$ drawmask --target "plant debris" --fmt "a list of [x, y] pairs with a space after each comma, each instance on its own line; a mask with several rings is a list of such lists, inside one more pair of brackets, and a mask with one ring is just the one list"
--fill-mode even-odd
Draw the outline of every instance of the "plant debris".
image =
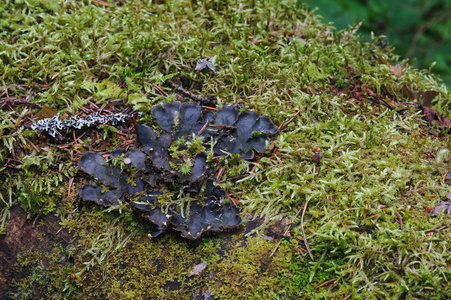
[[443, 210], [443, 214], [447, 214], [451, 213], [451, 202], [445, 201], [441, 201], [438, 205], [433, 208], [431, 212], [431, 216], [434, 217], [438, 216], [438, 215], [442, 209]]
[[189, 277], [196, 275], [198, 275], [207, 267], [208, 263], [207, 262], [203, 262], [199, 264], [193, 267], [193, 268], [190, 272], [188, 276]]
[[195, 71], [202, 71], [203, 69], [207, 69], [214, 73], [216, 73], [216, 70], [214, 65], [215, 59], [215, 57], [212, 57], [207, 60], [203, 59], [199, 59], [195, 68]]
[[[240, 113], [237, 108], [229, 107], [220, 108], [215, 115], [197, 104], [172, 102], [152, 108], [152, 115], [163, 131], [159, 136], [149, 125], [136, 124], [137, 137], [142, 147], [125, 153], [119, 148], [110, 153], [111, 161], [106, 162], [100, 153], [86, 152], [79, 161], [79, 169], [94, 177], [95, 181], [84, 185], [79, 196], [85, 201], [92, 201], [104, 207], [116, 207], [138, 194], [138, 199], [129, 202], [136, 209], [144, 212], [142, 216], [157, 226], [158, 231], [152, 234], [153, 237], [159, 235], [171, 224], [185, 238], [196, 239], [206, 232], [219, 232], [240, 226], [239, 210], [221, 188], [214, 185], [216, 178], [212, 175], [216, 167], [208, 165], [205, 145], [210, 144], [212, 155], [221, 156], [229, 154], [238, 154], [244, 159], [253, 159], [254, 151], [262, 153], [270, 139], [278, 130], [268, 117], [246, 111]], [[167, 189], [173, 193], [182, 192], [193, 197], [203, 193], [203, 200], [196, 202], [183, 204], [181, 212], [173, 204], [163, 213], [160, 201]], [[122, 159], [123, 165], [115, 164], [115, 159]]]

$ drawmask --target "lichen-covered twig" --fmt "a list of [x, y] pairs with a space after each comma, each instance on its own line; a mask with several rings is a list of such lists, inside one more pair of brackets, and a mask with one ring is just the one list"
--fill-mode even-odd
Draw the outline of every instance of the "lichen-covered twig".
[[41, 132], [46, 132], [53, 137], [61, 136], [60, 130], [65, 130], [72, 127], [73, 128], [80, 129], [84, 127], [98, 126], [108, 124], [115, 125], [120, 122], [125, 122], [126, 119], [132, 117], [131, 114], [125, 113], [116, 113], [108, 115], [101, 115], [97, 113], [91, 114], [86, 117], [82, 117], [74, 116], [69, 119], [61, 121], [59, 119], [59, 113], [51, 118], [47, 118], [40, 120], [35, 121], [31, 126], [31, 129], [35, 130], [39, 130]]

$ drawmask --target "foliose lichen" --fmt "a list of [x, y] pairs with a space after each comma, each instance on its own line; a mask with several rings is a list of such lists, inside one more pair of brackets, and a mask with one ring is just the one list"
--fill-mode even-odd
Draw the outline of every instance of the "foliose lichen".
[[[100, 153], [86, 152], [79, 161], [79, 168], [96, 179], [83, 186], [79, 196], [85, 201], [92, 201], [104, 207], [113, 207], [128, 201], [134, 209], [143, 212], [142, 216], [157, 226], [158, 231], [151, 235], [156, 237], [171, 225], [185, 238], [196, 239], [206, 232], [219, 232], [238, 227], [241, 222], [238, 209], [227, 196], [224, 190], [214, 184], [216, 180], [214, 165], [209, 164], [206, 149], [210, 149], [212, 155], [219, 156], [238, 153], [242, 159], [253, 159], [255, 151], [259, 153], [263, 152], [268, 141], [278, 130], [269, 118], [250, 111], [240, 112], [236, 107], [221, 107], [215, 114], [197, 104], [170, 102], [154, 108], [151, 113], [162, 130], [159, 135], [149, 126], [142, 124], [136, 124], [137, 138], [142, 147], [125, 153], [119, 147], [110, 154], [112, 160], [107, 162]], [[198, 200], [176, 206], [172, 205], [162, 210], [161, 199], [164, 190], [177, 194], [183, 194], [194, 197]], [[124, 168], [110, 162], [123, 155]], [[191, 146], [200, 140], [203, 146], [194, 150]], [[179, 155], [170, 154], [170, 149], [179, 151]], [[187, 166], [188, 169], [177, 168], [181, 165]]]

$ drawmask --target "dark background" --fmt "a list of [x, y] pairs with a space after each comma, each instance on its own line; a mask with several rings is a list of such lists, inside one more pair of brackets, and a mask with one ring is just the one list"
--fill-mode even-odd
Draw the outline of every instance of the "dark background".
[[356, 22], [357, 23], [363, 20], [363, 24], [358, 33], [362, 34], [362, 40], [371, 41], [371, 31], [376, 36], [385, 35], [390, 44], [396, 48], [395, 53], [399, 55], [401, 59], [410, 58], [409, 64], [422, 69], [429, 69], [434, 61], [436, 63], [431, 72], [440, 76], [441, 80], [449, 86], [451, 85], [451, 0], [318, 0], [298, 0], [297, 5], [311, 9], [319, 8], [316, 13], [324, 17], [323, 23], [333, 22], [338, 31]]

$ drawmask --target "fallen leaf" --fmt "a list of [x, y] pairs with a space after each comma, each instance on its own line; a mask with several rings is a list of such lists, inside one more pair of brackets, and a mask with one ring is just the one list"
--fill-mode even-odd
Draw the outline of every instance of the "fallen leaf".
[[405, 85], [403, 87], [404, 92], [406, 95], [410, 100], [414, 100], [418, 99], [418, 92], [415, 91], [411, 89]]
[[451, 125], [451, 121], [448, 117], [444, 117], [431, 107], [420, 105], [420, 107], [423, 111], [424, 117], [425, 115], [424, 120], [429, 123], [436, 121], [440, 127], [441, 126], [450, 127]]
[[442, 209], [444, 214], [448, 214], [451, 213], [451, 202], [443, 201], [441, 201], [438, 205], [434, 207], [431, 213], [432, 218], [433, 217], [437, 216], [440, 212]]
[[419, 104], [426, 107], [430, 107], [432, 106], [432, 102], [439, 94], [439, 92], [434, 90], [420, 91], [416, 91], [411, 89], [405, 85], [404, 84], [403, 90], [407, 97], [411, 100], [418, 100]]
[[203, 262], [195, 266], [194, 267], [191, 271], [188, 276], [188, 278], [194, 275], [198, 275], [207, 267], [208, 263], [207, 262]]
[[432, 102], [439, 94], [439, 92], [434, 90], [426, 90], [428, 91], [421, 92], [420, 95], [421, 105], [429, 107], [432, 107]]
[[364, 84], [363, 83], [361, 87], [364, 89], [368, 96], [372, 97], [376, 96], [376, 93], [370, 88]]
[[397, 64], [393, 66], [389, 66], [390, 69], [395, 76], [400, 77], [404, 74], [404, 70], [408, 67], [403, 65]]
[[36, 118], [40, 120], [54, 117], [58, 112], [54, 109], [45, 105], [35, 116]]

